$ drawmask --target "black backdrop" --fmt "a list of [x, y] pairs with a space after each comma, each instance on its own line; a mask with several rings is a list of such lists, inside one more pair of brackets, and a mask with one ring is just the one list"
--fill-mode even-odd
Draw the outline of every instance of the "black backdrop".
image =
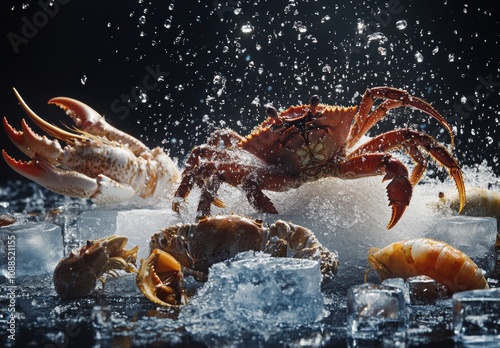
[[[7, 116], [12, 125], [19, 128], [23, 113], [11, 90], [15, 86], [31, 107], [50, 121], [59, 124], [61, 119], [70, 123], [62, 111], [45, 103], [53, 96], [69, 96], [83, 101], [102, 113], [111, 124], [138, 137], [149, 146], [163, 146], [182, 164], [191, 148], [205, 141], [207, 136], [217, 127], [230, 127], [244, 135], [264, 119], [264, 105], [270, 103], [280, 108], [308, 100], [312, 93], [321, 95], [324, 102], [344, 105], [357, 104], [366, 87], [388, 85], [404, 89], [431, 102], [457, 130], [455, 155], [463, 164], [472, 165], [486, 161], [498, 175], [499, 134], [497, 130], [500, 111], [500, 63], [499, 10], [494, 1], [480, 3], [457, 1], [354, 1], [346, 5], [329, 1], [146, 1], [88, 1], [66, 0], [20, 2], [8, 0], [1, 3], [0, 38], [2, 57], [0, 72], [0, 116]], [[428, 131], [443, 141], [450, 141], [436, 131], [438, 124], [417, 113], [400, 110], [381, 124], [378, 131], [409, 125]], [[17, 158], [26, 158], [6, 140], [5, 133], [0, 129], [1, 147]], [[0, 185], [17, 176], [1, 159], [0, 164]]]

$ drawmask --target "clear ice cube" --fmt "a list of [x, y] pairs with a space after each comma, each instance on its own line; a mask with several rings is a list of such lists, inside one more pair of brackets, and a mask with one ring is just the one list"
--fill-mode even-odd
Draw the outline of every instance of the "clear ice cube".
[[497, 232], [497, 222], [495, 218], [487, 217], [455, 216], [445, 216], [436, 220], [435, 225], [425, 233], [423, 237], [431, 238], [445, 242], [456, 248], [464, 253], [468, 256], [480, 267], [487, 272], [492, 270], [494, 266], [493, 245], [495, 244]]
[[53, 272], [57, 264], [63, 256], [63, 241], [60, 227], [49, 223], [43, 223], [28, 222], [6, 226], [0, 228], [0, 269], [0, 273], [7, 278], [12, 278], [26, 275], [31, 276], [40, 275]]
[[138, 260], [145, 258], [149, 255], [149, 243], [152, 235], [158, 232], [162, 229], [180, 222], [180, 216], [170, 209], [159, 210], [157, 209], [138, 209], [124, 210], [97, 209], [84, 212], [78, 217], [78, 235], [82, 244], [87, 240], [95, 239], [109, 236], [115, 234], [128, 237], [128, 248], [139, 245]]
[[[237, 255], [234, 260], [213, 265], [210, 270], [208, 280], [198, 292], [182, 310], [179, 319], [187, 322], [186, 330], [203, 339], [209, 336], [241, 337], [250, 332], [259, 333], [264, 339], [277, 332], [280, 328], [316, 322], [322, 318], [324, 305], [321, 290], [321, 275], [318, 261], [290, 258], [275, 258], [262, 253], [245, 252]], [[224, 333], [219, 332], [224, 326]]]
[[355, 339], [368, 340], [379, 340], [389, 336], [404, 335], [406, 328], [405, 300], [403, 290], [392, 286], [369, 284], [364, 284], [351, 287], [347, 292], [347, 332], [349, 336]]
[[500, 340], [500, 289], [496, 288], [494, 289], [466, 291], [454, 294], [452, 299], [453, 307], [453, 323], [455, 338], [456, 341], [464, 343], [498, 343]]

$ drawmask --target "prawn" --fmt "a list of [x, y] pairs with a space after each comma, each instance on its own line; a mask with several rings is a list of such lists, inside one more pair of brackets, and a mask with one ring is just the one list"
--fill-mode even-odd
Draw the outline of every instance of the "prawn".
[[468, 256], [459, 250], [441, 241], [425, 238], [395, 242], [381, 249], [377, 248], [370, 248], [368, 251], [368, 257], [369, 267], [365, 274], [365, 283], [369, 273], [374, 270], [377, 271], [381, 280], [398, 277], [406, 279], [413, 276], [426, 275], [443, 284], [453, 293], [461, 291], [477, 289], [485, 289], [489, 287], [481, 270]]

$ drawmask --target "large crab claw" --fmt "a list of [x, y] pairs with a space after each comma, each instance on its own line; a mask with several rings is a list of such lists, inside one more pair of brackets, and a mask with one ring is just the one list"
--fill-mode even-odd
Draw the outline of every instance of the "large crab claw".
[[187, 296], [182, 287], [184, 282], [183, 277], [181, 264], [172, 256], [163, 250], [158, 249], [154, 249], [146, 260], [141, 260], [141, 265], [136, 278], [137, 285], [141, 292], [152, 302], [162, 306], [178, 306], [187, 304]]
[[63, 97], [53, 98], [49, 102], [60, 107], [70, 115], [78, 127], [74, 132], [64, 130], [45, 121], [29, 108], [14, 88], [17, 99], [28, 116], [46, 133], [68, 144], [63, 149], [57, 140], [51, 140], [32, 131], [23, 118], [21, 125], [23, 130], [18, 131], [9, 124], [6, 118], [3, 119], [3, 125], [8, 136], [17, 147], [33, 160], [28, 162], [16, 161], [3, 150], [3, 156], [8, 165], [18, 173], [58, 193], [74, 197], [89, 198], [101, 204], [127, 201], [135, 196], [148, 197], [153, 195], [162, 196], [173, 187], [179, 177], [178, 169], [169, 156], [159, 148], [150, 150], [137, 139], [109, 125], [96, 111], [79, 101]]

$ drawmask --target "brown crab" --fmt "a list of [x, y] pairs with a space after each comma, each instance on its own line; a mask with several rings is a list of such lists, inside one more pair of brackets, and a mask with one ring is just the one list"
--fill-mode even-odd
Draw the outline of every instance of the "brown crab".
[[[277, 214], [277, 209], [262, 190], [285, 191], [325, 177], [334, 177], [350, 179], [384, 174], [383, 180], [391, 180], [387, 187], [389, 202], [392, 208], [392, 216], [387, 228], [391, 228], [399, 221], [410, 201], [413, 188], [423, 175], [427, 165], [427, 157], [424, 152], [428, 153], [438, 162], [447, 168], [455, 182], [459, 193], [461, 211], [465, 202], [465, 189], [461, 172], [457, 162], [444, 146], [427, 134], [409, 128], [393, 130], [379, 135], [352, 149], [372, 126], [385, 117], [388, 110], [404, 106], [420, 110], [439, 121], [449, 133], [453, 144], [453, 134], [449, 124], [430, 104], [402, 90], [388, 87], [377, 87], [366, 90], [359, 107], [344, 107], [321, 104], [318, 96], [311, 97], [309, 105], [293, 106], [280, 113], [273, 107], [267, 109], [268, 118], [248, 135], [244, 137], [231, 130], [218, 130], [210, 137], [207, 144], [193, 148], [189, 157], [172, 205], [173, 209], [178, 212], [181, 204], [187, 197], [195, 184], [202, 189], [198, 209], [198, 216], [210, 216], [211, 204], [222, 207], [224, 203], [217, 198], [217, 191], [222, 182], [241, 188], [254, 208], [260, 212]], [[388, 152], [403, 147], [416, 164], [410, 177], [405, 165]], [[384, 100], [372, 111], [376, 99]]]
[[313, 259], [319, 261], [324, 282], [331, 280], [338, 270], [338, 258], [336, 254], [331, 252], [320, 243], [310, 230], [292, 223], [279, 220], [266, 228], [260, 220], [254, 220], [236, 215], [204, 217], [195, 224], [178, 224], [167, 228], [152, 236], [150, 244], [151, 254], [147, 259], [143, 260], [136, 278], [137, 284], [142, 293], [154, 303], [164, 306], [177, 306], [186, 304], [189, 296], [184, 289], [184, 275], [191, 275], [199, 281], [206, 281], [209, 267], [214, 264], [234, 257], [237, 253], [250, 250], [263, 251], [277, 257], [291, 257]]
[[84, 296], [90, 293], [95, 287], [98, 279], [104, 284], [104, 274], [116, 275], [116, 271], [121, 270], [130, 273], [136, 272], [136, 262], [138, 246], [128, 250], [125, 249], [128, 239], [126, 237], [113, 235], [105, 238], [89, 241], [82, 247], [78, 250], [73, 251], [59, 262], [54, 271], [53, 278], [55, 289], [59, 296], [66, 298], [76, 298]]

